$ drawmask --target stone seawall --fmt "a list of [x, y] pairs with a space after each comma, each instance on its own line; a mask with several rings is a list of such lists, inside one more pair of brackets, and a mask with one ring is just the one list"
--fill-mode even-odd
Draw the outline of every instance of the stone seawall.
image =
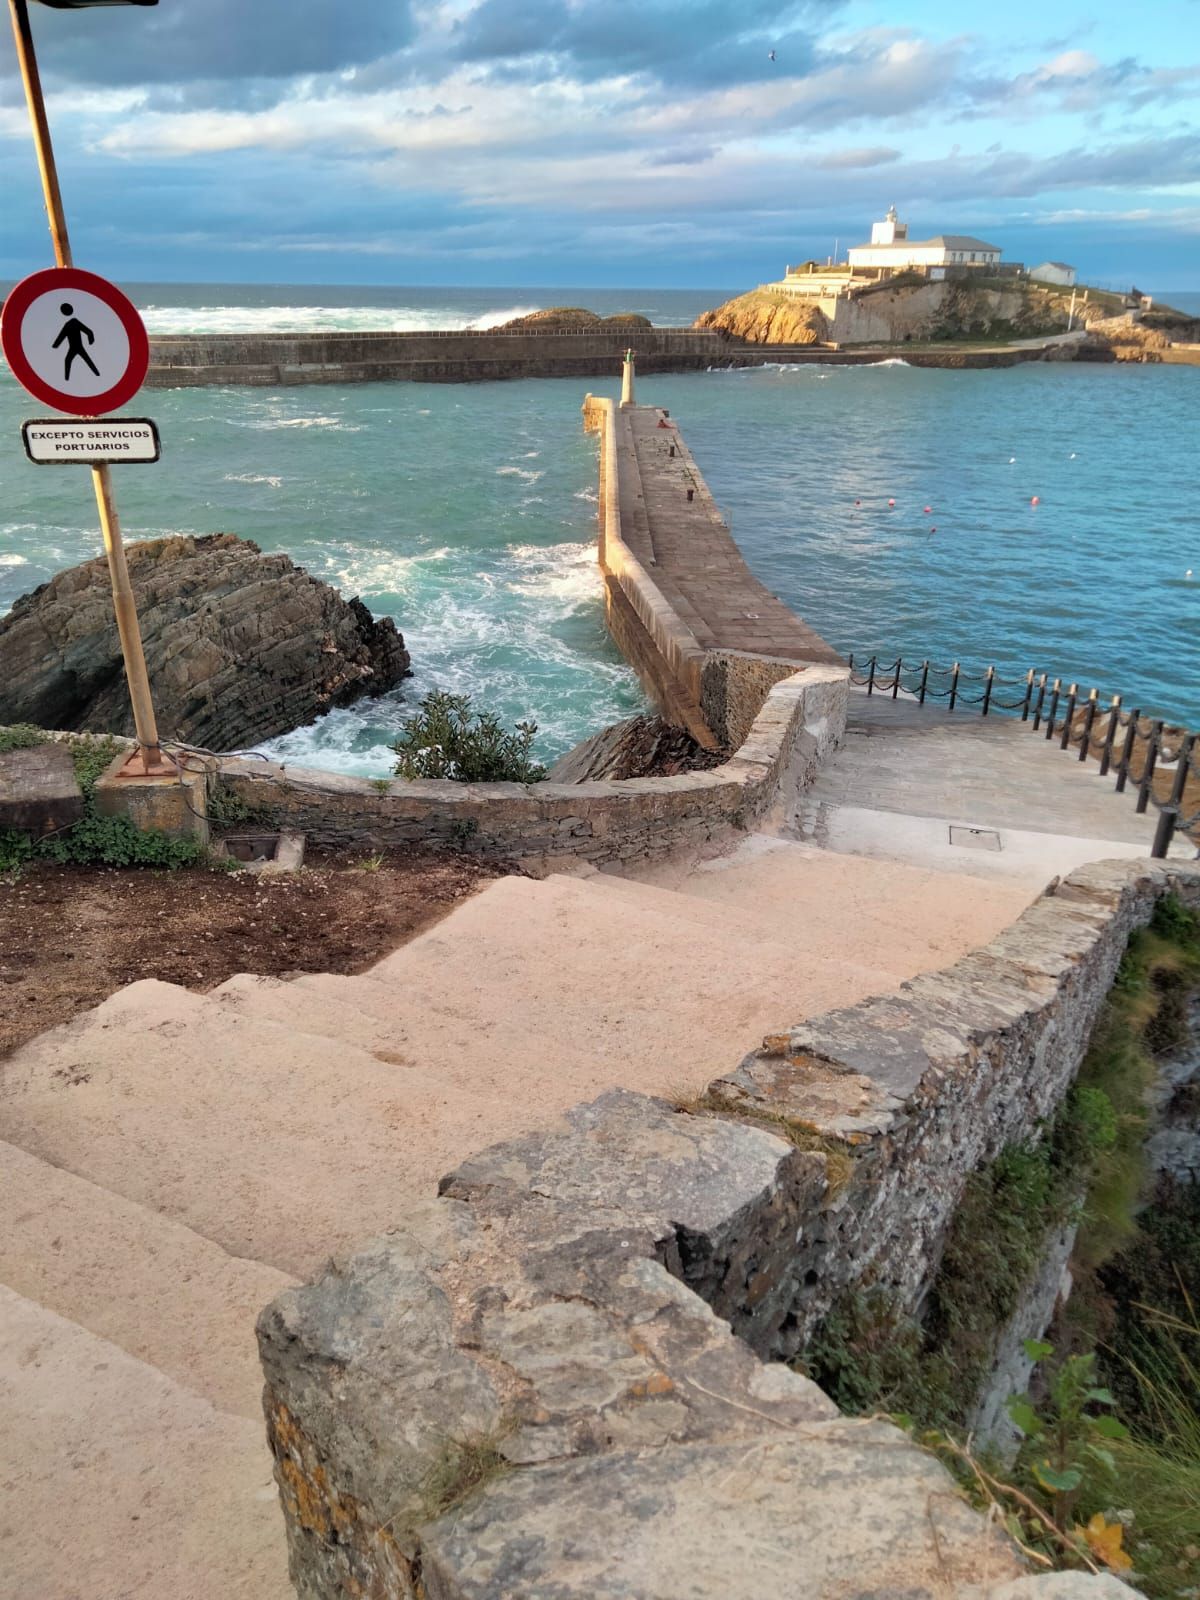
[[[917, 1600], [1116, 1600], [1129, 1592], [1114, 1579], [1073, 1574], [1030, 1576], [1008, 1539], [967, 1507], [942, 1469], [890, 1423], [842, 1417], [816, 1386], [778, 1363], [845, 1285], [873, 1281], [915, 1304], [936, 1269], [941, 1242], [970, 1173], [1014, 1139], [1034, 1137], [1075, 1076], [1130, 933], [1168, 892], [1200, 908], [1200, 870], [1122, 860], [1075, 872], [983, 951], [877, 999], [781, 1033], [708, 1094], [703, 1115], [623, 1090], [576, 1108], [549, 1129], [482, 1152], [441, 1181], [439, 1197], [309, 1285], [283, 1293], [259, 1319], [268, 1427], [288, 1529], [293, 1580], [303, 1600], [369, 1595], [375, 1600], [678, 1600], [760, 1593], [843, 1600], [903, 1594]], [[839, 1145], [849, 1181], [831, 1183], [831, 1150]]]
[[280, 826], [298, 829], [320, 844], [379, 848], [440, 844], [491, 858], [534, 860], [550, 865], [573, 858], [600, 864], [651, 858], [698, 846], [730, 830], [748, 828], [774, 804], [782, 784], [804, 788], [842, 736], [846, 715], [847, 672], [816, 665], [792, 674], [772, 687], [736, 753], [717, 768], [674, 776], [566, 784], [465, 784], [427, 780], [369, 780], [239, 758], [223, 758], [218, 764], [221, 782], [237, 797], [268, 812]]
[[154, 336], [148, 386], [161, 387], [215, 383], [277, 385], [394, 380], [452, 382], [552, 376], [589, 376], [618, 373], [625, 348], [633, 341], [641, 368], [647, 371], [685, 371], [730, 364], [724, 340], [717, 334], [684, 329], [589, 330], [575, 331], [352, 332], [228, 334]]
[[[625, 348], [632, 342], [642, 373], [702, 371], [712, 367], [754, 366], [782, 362], [825, 362], [841, 365], [867, 364], [897, 353], [894, 348], [843, 351], [784, 345], [762, 346], [727, 338], [712, 330], [654, 328], [629, 331], [502, 330], [429, 332], [353, 332], [157, 335], [151, 338], [151, 365], [145, 385], [150, 388], [214, 385], [284, 386], [379, 381], [471, 382], [534, 377], [589, 377], [617, 375]], [[949, 367], [1006, 366], [1041, 358], [1041, 351], [950, 350], [904, 353], [910, 364]]]

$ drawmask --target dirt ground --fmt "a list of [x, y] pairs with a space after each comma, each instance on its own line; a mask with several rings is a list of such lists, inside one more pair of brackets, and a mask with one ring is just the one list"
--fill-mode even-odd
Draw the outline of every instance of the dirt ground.
[[302, 873], [267, 877], [207, 870], [167, 871], [29, 865], [14, 879], [0, 879], [0, 1057], [28, 1038], [94, 1006], [124, 984], [151, 977], [205, 992], [239, 971], [271, 976], [297, 971], [360, 972], [434, 922], [503, 869], [455, 855], [408, 854], [364, 860], [362, 856], [310, 856]]

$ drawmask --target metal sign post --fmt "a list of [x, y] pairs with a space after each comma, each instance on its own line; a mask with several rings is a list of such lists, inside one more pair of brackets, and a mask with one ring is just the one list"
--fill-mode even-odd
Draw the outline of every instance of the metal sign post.
[[[90, 466], [113, 591], [116, 620], [122, 648], [142, 769], [145, 776], [162, 776], [176, 771], [162, 756], [138, 620], [107, 461], [97, 462]], [[64, 211], [27, 8], [27, 0], [9, 0], [18, 60], [30, 117], [56, 263], [61, 269], [73, 266]]]

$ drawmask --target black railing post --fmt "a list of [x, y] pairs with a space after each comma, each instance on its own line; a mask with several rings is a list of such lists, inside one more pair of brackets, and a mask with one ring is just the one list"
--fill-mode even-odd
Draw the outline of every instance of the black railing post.
[[948, 710], [952, 712], [954, 710], [957, 696], [959, 679], [960, 663], [955, 661], [953, 668], [948, 706]]
[[848, 657], [848, 666], [851, 677], [853, 677], [854, 667], [854, 655], [852, 651]]
[[1037, 698], [1034, 713], [1033, 727], [1035, 732], [1039, 730], [1048, 679], [1048, 673], [1042, 672], [1040, 676]]
[[1174, 835], [1180, 808], [1171, 804], [1166, 804], [1159, 809], [1155, 833], [1150, 856], [1156, 859], [1166, 859]]
[[1053, 685], [1050, 710], [1046, 728], [1045, 738], [1049, 741], [1053, 736], [1055, 728], [1055, 722], [1061, 689], [1061, 679], [1055, 678]]
[[1077, 683], [1072, 683], [1069, 688], [1067, 706], [1062, 729], [1060, 744], [1061, 750], [1066, 750], [1069, 745], [1076, 702], [1077, 690]]
[[984, 718], [988, 715], [993, 689], [995, 669], [992, 664], [987, 670], [985, 680], [985, 687], [981, 710], [981, 714]]
[[1116, 728], [1119, 723], [1119, 713], [1121, 701], [1121, 695], [1114, 695], [1109, 709], [1107, 723], [1099, 769], [1099, 774], [1102, 778], [1107, 775], [1109, 770], [1112, 750]]
[[1098, 706], [1098, 690], [1093, 687], [1089, 694], [1080, 748], [1079, 762], [1085, 762], [1089, 753], [1092, 730]]
[[1141, 815], [1146, 811], [1152, 788], [1152, 783], [1163, 726], [1163, 719], [1156, 719], [1152, 724], [1143, 771], [1140, 779], [1136, 812]]
[[1132, 752], [1137, 734], [1137, 729], [1140, 718], [1140, 708], [1134, 708], [1131, 712], [1119, 763], [1115, 789], [1116, 793], [1123, 792], [1126, 786]]
[[1023, 703], [1021, 721], [1028, 721], [1033, 693], [1034, 679], [1034, 669], [1028, 669], [1026, 681], [1026, 688]]
[[1177, 765], [1168, 803], [1176, 808], [1177, 812], [1181, 809], [1187, 782], [1190, 772], [1192, 756], [1197, 736], [1192, 733], [1183, 733], [1177, 760]]
[[877, 657], [872, 654], [869, 664], [869, 673], [867, 686], [869, 695], [873, 694], [875, 679]]
[[923, 663], [922, 670], [919, 693], [919, 704], [924, 705], [926, 697], [927, 685], [930, 664], [927, 658]]
[[898, 657], [896, 661], [892, 689], [892, 699], [895, 701], [898, 697], [902, 664], [902, 658]]

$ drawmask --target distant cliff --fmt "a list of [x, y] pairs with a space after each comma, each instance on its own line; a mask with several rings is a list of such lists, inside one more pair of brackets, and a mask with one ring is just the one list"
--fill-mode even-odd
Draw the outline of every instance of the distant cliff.
[[980, 339], [1003, 341], [1061, 334], [1066, 328], [1069, 293], [1025, 279], [932, 282], [916, 274], [858, 286], [847, 296], [796, 297], [766, 287], [750, 292], [700, 316], [695, 326], [721, 330], [752, 343], [767, 344], [834, 342], [839, 344], [923, 342]]

